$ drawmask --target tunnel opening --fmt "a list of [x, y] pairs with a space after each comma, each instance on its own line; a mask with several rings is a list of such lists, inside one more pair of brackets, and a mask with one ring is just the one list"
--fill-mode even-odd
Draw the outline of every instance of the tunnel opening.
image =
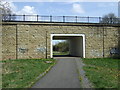
[[[51, 34], [51, 51], [50, 55], [51, 53], [51, 58], [58, 56], [62, 57], [67, 56], [72, 57], [70, 56], [77, 57], [85, 58], [85, 35], [83, 34]], [[60, 54], [56, 54], [55, 56], [54, 43], [56, 41], [61, 41], [62, 43], [63, 40], [68, 42], [68, 44], [69, 48], [68, 53], [59, 55]]]
[[[63, 57], [70, 56], [69, 43], [69, 42], [66, 38], [66, 40], [61, 39], [63, 40], [55, 40], [57, 39], [53, 40], [53, 57]], [[54, 38], [54, 37], [53, 36], [53, 38]]]

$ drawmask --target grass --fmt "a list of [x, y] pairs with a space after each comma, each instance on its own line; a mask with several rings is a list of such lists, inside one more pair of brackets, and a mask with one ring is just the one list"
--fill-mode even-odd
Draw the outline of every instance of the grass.
[[53, 55], [69, 55], [69, 52], [59, 52], [55, 51], [54, 50]]
[[120, 71], [118, 71], [118, 64], [120, 61], [120, 59], [109, 59], [105, 58], [107, 59], [83, 59], [83, 61], [86, 65], [82, 68], [85, 70], [86, 74], [86, 75], [93, 84], [95, 88], [118, 88], [118, 77], [120, 73]]
[[[22, 60], [10, 60], [2, 61], [3, 66], [2, 71], [3, 71], [2, 74], [2, 87], [5, 88], [28, 88], [36, 82], [36, 78], [51, 66], [55, 64], [55, 60], [53, 59], [33, 59], [35, 60], [31, 59], [26, 60], [20, 59]], [[46, 63], [46, 61], [52, 61], [52, 63]]]

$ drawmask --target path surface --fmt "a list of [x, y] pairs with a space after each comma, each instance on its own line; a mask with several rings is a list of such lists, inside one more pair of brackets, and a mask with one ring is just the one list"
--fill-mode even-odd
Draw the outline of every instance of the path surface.
[[78, 76], [77, 67], [76, 62], [74, 57], [65, 57], [61, 58], [63, 57], [58, 58], [60, 57], [55, 58], [58, 60], [57, 64], [42, 78], [31, 88], [80, 88], [80, 82]]

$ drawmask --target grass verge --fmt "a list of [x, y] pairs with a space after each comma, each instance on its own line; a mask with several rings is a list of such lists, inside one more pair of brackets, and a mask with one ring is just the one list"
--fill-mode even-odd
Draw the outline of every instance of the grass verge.
[[36, 82], [36, 78], [41, 74], [45, 72], [47, 69], [55, 64], [55, 60], [53, 59], [23, 59], [19, 60], [10, 60], [2, 61], [2, 65], [3, 63], [2, 68], [2, 88], [28, 88]]
[[55, 51], [54, 50], [53, 55], [69, 55], [69, 52], [59, 52]]
[[86, 65], [83, 67], [84, 71], [85, 69], [86, 75], [88, 78], [93, 84], [95, 88], [118, 88], [118, 77], [120, 73], [120, 71], [118, 69], [118, 64], [120, 61], [120, 59], [109, 59], [105, 58], [107, 59], [83, 59], [83, 61]]

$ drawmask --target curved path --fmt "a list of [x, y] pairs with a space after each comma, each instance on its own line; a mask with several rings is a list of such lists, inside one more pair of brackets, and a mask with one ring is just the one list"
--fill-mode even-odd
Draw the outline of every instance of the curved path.
[[80, 82], [78, 77], [79, 77], [78, 75], [76, 62], [75, 59], [77, 58], [73, 57], [57, 57], [56, 59], [58, 60], [57, 64], [42, 78], [31, 88], [80, 88]]

